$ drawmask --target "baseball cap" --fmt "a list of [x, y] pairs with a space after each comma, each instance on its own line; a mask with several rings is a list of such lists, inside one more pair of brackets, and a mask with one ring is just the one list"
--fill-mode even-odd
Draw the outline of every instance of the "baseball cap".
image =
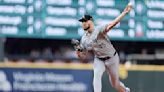
[[80, 22], [84, 22], [88, 20], [91, 20], [92, 18], [92, 16], [90, 15], [85, 15], [80, 19], [79, 20]]

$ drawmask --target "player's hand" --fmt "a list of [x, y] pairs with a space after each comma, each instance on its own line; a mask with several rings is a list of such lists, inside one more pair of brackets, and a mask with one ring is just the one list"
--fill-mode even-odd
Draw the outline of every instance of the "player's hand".
[[80, 59], [81, 54], [80, 56], [81, 52], [76, 50], [76, 54], [78, 58], [79, 57]]
[[124, 12], [129, 13], [130, 12], [132, 8], [132, 5], [133, 4], [129, 3], [128, 4], [124, 10]]
[[85, 52], [77, 51], [76, 49], [76, 54], [78, 58], [83, 59], [85, 59], [87, 57], [87, 53]]

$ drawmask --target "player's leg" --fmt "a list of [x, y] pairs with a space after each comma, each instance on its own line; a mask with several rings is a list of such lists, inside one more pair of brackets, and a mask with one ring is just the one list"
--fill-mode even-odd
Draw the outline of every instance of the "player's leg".
[[119, 58], [117, 53], [116, 55], [109, 60], [104, 64], [106, 64], [106, 68], [107, 72], [109, 75], [109, 79], [113, 88], [114, 88], [119, 92], [129, 92], [125, 90], [127, 90], [123, 83], [121, 81], [120, 83], [119, 76]]
[[101, 92], [102, 90], [102, 77], [105, 70], [105, 66], [103, 62], [96, 58], [94, 60], [94, 66], [93, 64], [94, 71], [94, 75], [93, 82], [94, 92]]

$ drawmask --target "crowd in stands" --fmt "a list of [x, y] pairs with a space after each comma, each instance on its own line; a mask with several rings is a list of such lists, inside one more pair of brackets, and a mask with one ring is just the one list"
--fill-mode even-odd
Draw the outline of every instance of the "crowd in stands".
[[[93, 58], [94, 58], [92, 54], [88, 54], [87, 58], [85, 59], [79, 59], [76, 55], [75, 51], [72, 44], [70, 40], [57, 40], [51, 39], [53, 40], [47, 39], [7, 39], [6, 43], [5, 44], [5, 56], [4, 60], [6, 61], [15, 62], [45, 62], [54, 63], [58, 62], [65, 63], [89, 63], [93, 62]], [[163, 62], [161, 62], [164, 58], [164, 48], [161, 47], [164, 47], [162, 43], [154, 43], [150, 45], [149, 43], [140, 42], [120, 42], [114, 41], [112, 42], [117, 51], [117, 52], [119, 55], [121, 63], [125, 63], [127, 61], [132, 61], [133, 63], [152, 64], [164, 64]], [[138, 59], [139, 61], [139, 62], [137, 61]]]

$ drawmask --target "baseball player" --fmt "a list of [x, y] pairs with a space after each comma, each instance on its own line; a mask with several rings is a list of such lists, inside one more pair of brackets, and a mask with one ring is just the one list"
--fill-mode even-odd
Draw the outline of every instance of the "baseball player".
[[81, 58], [85, 58], [86, 55], [87, 57], [87, 53], [91, 51], [94, 53], [94, 62], [93, 66], [94, 70], [94, 76], [93, 80], [94, 92], [101, 92], [102, 88], [102, 76], [105, 70], [106, 70], [109, 75], [109, 79], [112, 86], [114, 88], [119, 92], [130, 92], [130, 89], [123, 84], [119, 79], [119, 57], [115, 49], [111, 43], [107, 36], [107, 34], [116, 24], [120, 22], [123, 17], [132, 9], [132, 5], [130, 4], [128, 4], [122, 13], [112, 22], [108, 24], [101, 26], [94, 26], [93, 19], [91, 15], [85, 15], [80, 19], [79, 20], [82, 24], [82, 28], [84, 29], [85, 33], [82, 37], [79, 45], [77, 46], [76, 47], [76, 52], [78, 57]]

